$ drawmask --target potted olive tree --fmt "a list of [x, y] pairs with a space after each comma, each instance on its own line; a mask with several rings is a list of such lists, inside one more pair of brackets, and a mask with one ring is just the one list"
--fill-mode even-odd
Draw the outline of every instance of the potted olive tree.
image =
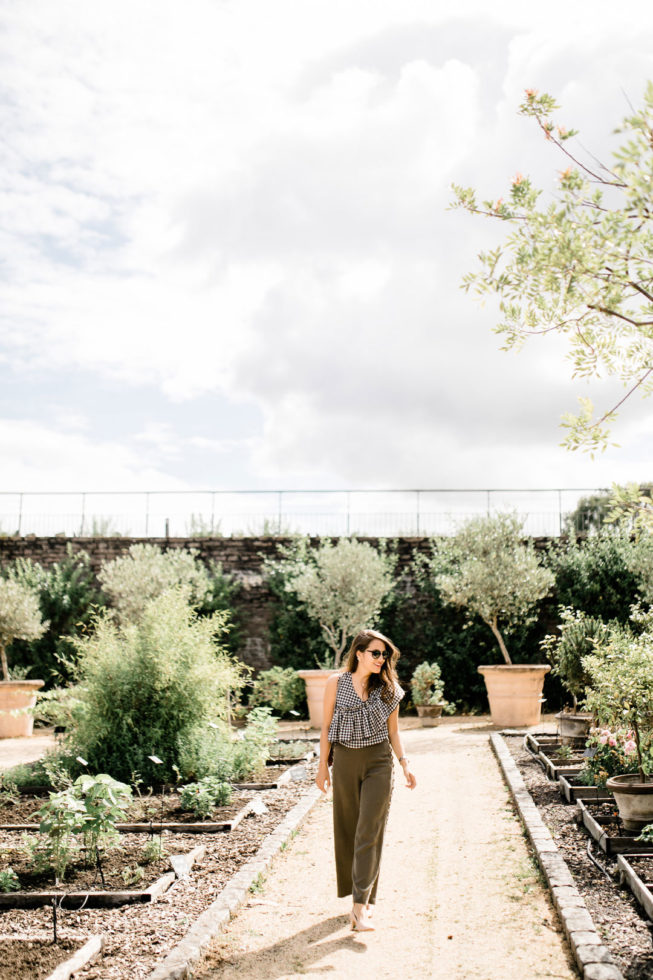
[[45, 631], [47, 624], [43, 622], [40, 611], [38, 596], [33, 590], [13, 579], [0, 579], [0, 664], [3, 678], [0, 682], [0, 737], [18, 737], [32, 735], [34, 718], [31, 712], [36, 702], [36, 691], [44, 685], [44, 680], [35, 680], [12, 678], [9, 671], [7, 651], [12, 642], [17, 639], [32, 640], [38, 639]]
[[653, 743], [653, 658], [650, 653], [653, 642], [653, 617], [649, 611], [647, 616], [639, 618], [645, 630], [636, 636], [626, 628], [613, 628], [593, 653], [583, 657], [583, 666], [590, 678], [585, 700], [586, 707], [594, 713], [600, 723], [616, 728], [629, 728], [633, 734], [636, 749], [638, 770], [635, 774], [617, 774], [607, 779], [606, 788], [614, 794], [621, 818], [626, 829], [639, 830], [653, 821], [653, 764], [651, 750]]
[[284, 553], [282, 560], [273, 565], [286, 577], [286, 590], [295, 594], [310, 617], [319, 623], [326, 643], [325, 655], [316, 668], [300, 670], [298, 675], [305, 681], [311, 727], [321, 728], [324, 688], [329, 677], [340, 669], [343, 656], [356, 633], [372, 624], [379, 613], [384, 600], [394, 588], [395, 558], [381, 550], [377, 550], [367, 543], [342, 537], [335, 545], [327, 538], [312, 550], [303, 539]]
[[443, 711], [450, 706], [444, 697], [444, 684], [441, 677], [440, 665], [436, 663], [421, 662], [416, 668], [411, 678], [410, 685], [412, 699], [423, 727], [432, 727], [438, 724]]
[[552, 664], [552, 674], [558, 676], [563, 686], [572, 697], [572, 706], [566, 706], [556, 716], [563, 745], [588, 735], [593, 716], [588, 712], [580, 711], [578, 706], [585, 693], [588, 682], [588, 676], [583, 664], [583, 658], [594, 652], [596, 643], [607, 636], [610, 628], [601, 620], [569, 607], [560, 607], [559, 635], [548, 634], [541, 642], [540, 646]]
[[523, 525], [515, 515], [498, 514], [494, 516], [474, 518], [463, 524], [454, 536], [434, 542], [432, 554], [425, 562], [444, 601], [464, 608], [470, 616], [479, 616], [492, 631], [504, 660], [503, 665], [480, 665], [477, 670], [484, 676], [493, 723], [500, 726], [531, 726], [539, 723], [541, 711], [541, 698], [544, 676], [551, 669], [549, 664], [513, 665], [504, 637], [513, 627], [533, 622], [537, 603], [550, 592], [554, 582], [554, 574], [541, 566], [531, 541], [525, 541], [523, 534]]

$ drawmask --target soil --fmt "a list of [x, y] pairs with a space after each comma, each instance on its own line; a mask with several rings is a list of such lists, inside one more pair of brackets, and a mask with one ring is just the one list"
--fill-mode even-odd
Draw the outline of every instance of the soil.
[[[82, 942], [94, 933], [105, 937], [104, 956], [78, 975], [86, 980], [144, 980], [157, 964], [183, 937], [192, 922], [215, 899], [232, 877], [257, 851], [263, 841], [310, 786], [316, 767], [308, 766], [308, 780], [288, 783], [280, 788], [245, 794], [250, 797], [255, 795], [264, 801], [268, 811], [263, 815], [250, 814], [232, 832], [164, 835], [170, 852], [185, 852], [199, 845], [206, 845], [206, 857], [184, 878], [175, 881], [169, 890], [154, 903], [143, 905], [130, 905], [112, 909], [63, 910], [58, 913], [60, 936]], [[0, 913], [0, 932], [4, 937], [48, 935], [53, 911], [47, 907], [33, 910], [10, 909]], [[139, 840], [141, 847], [148, 835], [121, 834], [121, 841], [131, 838]], [[37, 980], [39, 974], [31, 974], [29, 980]], [[0, 868], [9, 863], [0, 859]], [[18, 980], [12, 972], [12, 980]]]
[[[597, 860], [605, 867], [608, 877], [593, 864], [587, 852], [589, 836], [585, 828], [578, 826], [575, 820], [577, 809], [575, 804], [568, 804], [562, 798], [557, 784], [547, 779], [540, 766], [524, 748], [522, 737], [507, 737], [506, 742], [521, 772], [527, 787], [565, 860], [594, 920], [604, 942], [614, 957], [626, 980], [653, 980], [652, 925], [630, 892], [620, 887], [617, 869], [617, 859], [598, 851]], [[613, 804], [608, 804], [605, 811], [613, 813]], [[595, 854], [598, 850], [592, 842]]]
[[[190, 812], [181, 810], [179, 793], [171, 792], [163, 794], [152, 794], [135, 798], [127, 810], [125, 818], [119, 822], [134, 823], [194, 823], [203, 822], [201, 818]], [[12, 802], [2, 801], [0, 792], [0, 825], [35, 823], [39, 823], [38, 810], [46, 801], [43, 797], [33, 796], [25, 796], [15, 797]], [[214, 808], [212, 812], [204, 821], [219, 822], [232, 819], [252, 797], [253, 792], [236, 790], [227, 806]]]
[[70, 958], [75, 951], [83, 945], [84, 940], [63, 939], [54, 944], [51, 936], [47, 939], [31, 939], [13, 940], [0, 938], [0, 962], [2, 966], [2, 975], [17, 980], [38, 980], [38, 978], [46, 977], [61, 963]]

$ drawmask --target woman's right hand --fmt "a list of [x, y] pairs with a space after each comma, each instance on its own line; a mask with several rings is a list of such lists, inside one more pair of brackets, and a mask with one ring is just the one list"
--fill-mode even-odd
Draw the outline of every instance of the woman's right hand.
[[319, 764], [315, 779], [315, 783], [320, 791], [326, 794], [331, 785], [331, 781], [329, 772], [328, 765], [321, 763]]

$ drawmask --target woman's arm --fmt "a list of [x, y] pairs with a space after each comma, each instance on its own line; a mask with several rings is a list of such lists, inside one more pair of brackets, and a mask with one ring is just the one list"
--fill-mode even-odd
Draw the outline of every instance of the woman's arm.
[[410, 768], [409, 761], [405, 755], [398, 724], [399, 707], [397, 706], [388, 718], [387, 724], [390, 743], [402, 767], [406, 781], [406, 786], [411, 789], [416, 788], [416, 779]]
[[338, 681], [340, 674], [330, 676], [325, 688], [323, 707], [323, 722], [321, 731], [319, 764], [315, 780], [316, 786], [326, 794], [331, 784], [328, 766], [328, 759], [330, 748], [330, 743], [328, 739], [328, 733], [334, 713]]

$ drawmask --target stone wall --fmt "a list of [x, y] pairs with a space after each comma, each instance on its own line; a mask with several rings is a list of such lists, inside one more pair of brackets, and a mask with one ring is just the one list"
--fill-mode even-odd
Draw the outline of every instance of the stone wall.
[[[220, 561], [225, 571], [242, 583], [237, 605], [242, 626], [243, 648], [240, 655], [244, 661], [257, 670], [264, 669], [272, 665], [268, 629], [272, 613], [272, 597], [262, 574], [263, 559], [277, 557], [280, 546], [289, 544], [291, 539], [270, 537], [164, 538], [127, 538], [123, 537], [93, 538], [69, 538], [65, 536], [43, 537], [29, 536], [0, 537], [0, 567], [20, 557], [28, 558], [45, 566], [58, 562], [66, 556], [69, 546], [73, 552], [86, 551], [96, 573], [102, 564], [124, 554], [134, 543], [149, 543], [165, 549], [182, 548], [195, 548], [204, 561]], [[430, 539], [426, 537], [395, 538], [399, 574], [409, 568], [416, 554], [430, 552]], [[376, 548], [383, 538], [359, 538]], [[549, 539], [536, 539], [536, 546], [544, 547]], [[312, 538], [311, 545], [318, 546], [320, 538]]]

